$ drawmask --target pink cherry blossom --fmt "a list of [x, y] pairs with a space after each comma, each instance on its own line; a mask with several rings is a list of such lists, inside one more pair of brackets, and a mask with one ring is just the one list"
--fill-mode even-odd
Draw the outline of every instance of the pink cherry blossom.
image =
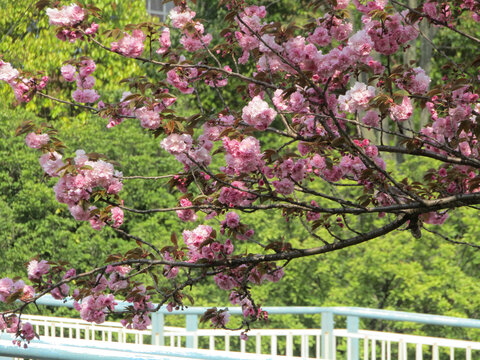
[[78, 77], [76, 81], [77, 86], [82, 89], [92, 89], [95, 84], [95, 78], [92, 76], [87, 76], [86, 78]]
[[132, 320], [132, 326], [134, 329], [141, 330], [146, 330], [151, 323], [151, 321], [147, 314], [138, 314], [134, 316]]
[[24, 322], [22, 323], [22, 327], [21, 334], [23, 339], [28, 342], [32, 340], [36, 337], [36, 334], [34, 330], [33, 325], [29, 322]]
[[46, 13], [49, 18], [50, 25], [65, 26], [72, 26], [77, 24], [84, 20], [85, 14], [83, 9], [77, 5], [73, 4], [67, 6], [63, 6], [61, 9], [49, 8], [46, 9]]
[[93, 35], [98, 31], [99, 27], [99, 25], [94, 22], [92, 22], [90, 26], [85, 30], [85, 33], [88, 35]]
[[250, 136], [241, 141], [235, 140], [231, 140], [227, 137], [223, 137], [223, 145], [226, 151], [225, 159], [228, 167], [228, 169], [237, 173], [246, 173], [253, 172], [262, 168], [263, 163], [259, 140]]
[[403, 97], [402, 103], [400, 104], [395, 104], [391, 106], [389, 110], [391, 116], [393, 120], [403, 122], [401, 121], [405, 121], [412, 115], [413, 111], [413, 108], [409, 97]]
[[143, 107], [135, 111], [135, 115], [140, 121], [141, 126], [148, 129], [156, 129], [160, 126], [161, 122], [160, 116], [159, 113], [153, 110], [149, 110], [147, 107]]
[[292, 193], [294, 189], [294, 183], [290, 180], [285, 178], [280, 181], [273, 181], [273, 184], [277, 192], [284, 195], [288, 195]]
[[50, 138], [48, 134], [37, 134], [33, 132], [30, 132], [26, 137], [25, 141], [28, 147], [35, 149], [39, 149], [50, 141]]
[[177, 6], [172, 9], [169, 14], [169, 18], [171, 19], [173, 27], [181, 29], [195, 17], [196, 13], [187, 7], [183, 9], [179, 6]]
[[[176, 212], [179, 218], [183, 221], [190, 221], [195, 222], [197, 219], [197, 215], [194, 209], [188, 209], [184, 210], [177, 210]], [[185, 198], [180, 200], [180, 206], [184, 207], [188, 207], [193, 205], [191, 201]]]
[[15, 97], [19, 102], [23, 102], [28, 103], [31, 99], [33, 95], [32, 91], [31, 93], [33, 83], [32, 85], [31, 79], [26, 79], [18, 78], [13, 80], [9, 83], [12, 88], [14, 92]]
[[63, 284], [58, 287], [54, 288], [51, 292], [52, 297], [53, 297], [58, 300], [62, 300], [63, 299], [69, 295], [69, 291], [70, 289], [68, 285], [67, 284]]
[[146, 38], [145, 34], [139, 29], [134, 29], [131, 36], [127, 33], [125, 33], [123, 38], [116, 42], [111, 42], [111, 50], [119, 53], [125, 56], [134, 58], [138, 57], [143, 53], [144, 47], [144, 42]]
[[344, 9], [349, 5], [350, 1], [351, 0], [337, 0], [336, 2], [337, 4], [335, 8], [335, 9], [339, 10], [340, 9]]
[[28, 272], [28, 278], [31, 280], [38, 280], [45, 274], [49, 272], [50, 268], [50, 266], [46, 260], [41, 260], [40, 262], [36, 260], [31, 260], [29, 263], [27, 268]]
[[422, 215], [423, 221], [428, 224], [440, 225], [444, 223], [449, 216], [448, 212], [441, 213], [435, 212], [431, 212]]
[[431, 80], [429, 76], [425, 72], [422, 68], [419, 67], [412, 69], [412, 72], [406, 72], [403, 77], [403, 78], [396, 81], [397, 86], [410, 92], [413, 94], [424, 94], [428, 90]]
[[237, 213], [233, 212], [228, 212], [225, 217], [225, 221], [226, 225], [230, 228], [235, 228], [239, 226], [239, 216]]
[[178, 155], [186, 151], [190, 150], [193, 141], [190, 135], [186, 134], [179, 134], [173, 133], [166, 138], [159, 144], [167, 151], [173, 155]]
[[195, 52], [208, 46], [210, 43], [212, 39], [212, 35], [210, 34], [203, 35], [195, 33], [194, 34], [187, 32], [185, 32], [184, 36], [180, 39], [180, 43], [184, 46], [185, 50], [189, 51], [190, 52]]
[[248, 206], [255, 198], [255, 195], [237, 189], [247, 190], [243, 182], [237, 181], [233, 181], [232, 184], [235, 188], [229, 187], [226, 186], [222, 188], [220, 192], [219, 201], [224, 204], [244, 206]]
[[170, 29], [167, 27], [163, 29], [161, 34], [159, 38], [160, 48], [155, 52], [162, 55], [166, 53], [171, 45], [170, 34]]
[[80, 89], [76, 89], [72, 94], [73, 99], [78, 102], [81, 103], [95, 103], [100, 97], [100, 95], [95, 91], [97, 90], [87, 89], [84, 90]]
[[42, 155], [39, 159], [40, 164], [44, 171], [50, 176], [54, 177], [59, 175], [58, 172], [59, 169], [64, 166], [64, 164], [62, 160], [62, 155], [56, 152], [49, 152], [51, 153], [46, 153]]
[[68, 82], [73, 82], [75, 78], [76, 68], [73, 66], [69, 64], [68, 64], [61, 67], [61, 73], [64, 79]]
[[0, 79], [1, 81], [10, 82], [17, 78], [19, 75], [19, 71], [12, 67], [10, 63], [2, 62], [4, 61], [0, 60]]
[[331, 35], [336, 39], [339, 41], [343, 41], [347, 39], [353, 28], [353, 27], [352, 23], [346, 22], [344, 22], [339, 19], [335, 17], [333, 19], [333, 25], [330, 30]]
[[387, 0], [366, 0], [368, 1], [352, 0], [355, 5], [356, 9], [360, 11], [365, 14], [367, 14], [374, 10], [382, 10], [386, 7]]
[[214, 276], [214, 280], [217, 285], [220, 289], [226, 290], [230, 290], [234, 288], [240, 284], [232, 277], [221, 273]]
[[378, 125], [380, 120], [379, 116], [377, 112], [373, 110], [368, 110], [362, 119], [362, 121], [365, 125], [375, 127], [379, 126]]
[[9, 278], [2, 278], [4, 279], [0, 279], [0, 300], [1, 302], [5, 302], [6, 298], [11, 294], [11, 291], [13, 287], [13, 280]]
[[114, 207], [111, 209], [113, 224], [111, 225], [115, 228], [116, 228], [120, 227], [123, 223], [124, 218], [124, 214], [123, 210], [119, 207]]
[[318, 154], [315, 154], [312, 159], [311, 162], [311, 164], [312, 166], [321, 170], [325, 169], [327, 165], [326, 166], [325, 158]]
[[81, 318], [86, 321], [93, 322], [99, 324], [104, 322], [107, 309], [113, 311], [114, 305], [118, 304], [114, 300], [114, 296], [111, 294], [107, 295], [96, 295], [88, 296], [82, 300], [81, 305], [77, 302], [74, 303], [75, 309], [77, 309], [80, 313]]
[[307, 37], [308, 41], [315, 44], [319, 46], [325, 46], [331, 43], [331, 37], [327, 29], [323, 27], [319, 26], [320, 27], [315, 28], [314, 32]]
[[203, 242], [209, 238], [213, 230], [210, 226], [206, 225], [199, 225], [197, 228], [192, 231], [186, 230], [183, 233], [183, 237], [186, 245], [191, 247], [192, 246], [199, 247]]
[[79, 75], [83, 78], [85, 78], [90, 75], [95, 71], [96, 67], [96, 66], [95, 62], [91, 59], [84, 59], [86, 60], [82, 60], [79, 66]]
[[371, 39], [366, 30], [360, 30], [351, 37], [348, 41], [348, 45], [355, 54], [360, 57], [364, 57], [369, 55], [373, 48], [373, 43]]
[[[179, 269], [178, 267], [173, 267], [169, 265], [165, 265], [164, 268], [163, 274], [167, 279], [171, 279], [176, 277], [178, 275]], [[164, 255], [164, 259], [168, 261], [174, 261], [174, 260], [168, 252], [165, 252]]]
[[23, 294], [22, 299], [29, 299], [34, 297], [35, 295], [35, 291], [33, 287], [29, 285], [25, 285], [23, 288]]
[[339, 108], [343, 111], [351, 113], [355, 112], [357, 110], [361, 110], [366, 108], [369, 102], [375, 95], [375, 88], [371, 86], [367, 86], [366, 84], [360, 82], [356, 82], [352, 88], [347, 91], [345, 95], [340, 95], [338, 99]]
[[265, 130], [270, 124], [274, 119], [277, 114], [276, 111], [270, 108], [267, 102], [263, 101], [259, 96], [255, 96], [249, 103], [242, 111], [242, 119], [248, 124], [254, 127], [259, 130]]
[[193, 93], [194, 89], [193, 87], [189, 87], [188, 77], [186, 77], [184, 73], [179, 74], [176, 69], [173, 69], [167, 72], [167, 82], [175, 87], [184, 94], [189, 94]]

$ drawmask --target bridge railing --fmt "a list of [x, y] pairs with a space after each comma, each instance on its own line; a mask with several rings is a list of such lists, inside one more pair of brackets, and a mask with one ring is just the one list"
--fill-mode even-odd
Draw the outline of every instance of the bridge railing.
[[[250, 342], [255, 344], [254, 352], [259, 354], [266, 351], [272, 355], [280, 355], [279, 344], [283, 355], [291, 357], [295, 355], [304, 358], [334, 359], [338, 356], [343, 359], [354, 360], [376, 358], [388, 359], [395, 358], [402, 359], [412, 352], [416, 354], [416, 359], [422, 359], [423, 353], [427, 351], [436, 359], [442, 351], [450, 354], [450, 358], [454, 359], [453, 353], [461, 354], [463, 359], [471, 359], [472, 352], [479, 351], [473, 358], [480, 358], [479, 343], [464, 341], [359, 330], [360, 319], [375, 319], [418, 323], [442, 326], [450, 326], [472, 328], [480, 328], [480, 320], [433, 315], [349, 307], [265, 307], [271, 316], [282, 314], [307, 315], [321, 314], [321, 320], [318, 329], [271, 329], [253, 330], [249, 332]], [[178, 347], [195, 348], [202, 346], [208, 349], [247, 352], [245, 343], [238, 340], [240, 333], [220, 330], [199, 329], [199, 318], [207, 308], [199, 307], [192, 307], [184, 310], [169, 312], [165, 309], [161, 309], [152, 315], [152, 325], [150, 331], [142, 332], [120, 328], [119, 324], [110, 322], [102, 325], [77, 324], [74, 330], [60, 330], [68, 337], [84, 339], [93, 339], [116, 342], [120, 339], [137, 344], [150, 343], [156, 345], [165, 345]], [[165, 326], [165, 318], [169, 315], [186, 315], [185, 328], [173, 328]], [[37, 301], [38, 305], [74, 307], [72, 301], [61, 301], [45, 296]], [[346, 317], [346, 329], [335, 329], [335, 319]], [[241, 307], [228, 308], [232, 315], [242, 315]], [[129, 304], [121, 301], [116, 307], [115, 311], [123, 311]], [[102, 332], [102, 326], [109, 329]]]

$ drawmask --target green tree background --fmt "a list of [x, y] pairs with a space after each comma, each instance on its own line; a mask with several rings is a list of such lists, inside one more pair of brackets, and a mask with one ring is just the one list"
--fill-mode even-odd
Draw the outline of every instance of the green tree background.
[[[130, 120], [112, 129], [105, 129], [106, 121], [96, 116], [39, 98], [22, 107], [12, 108], [13, 96], [9, 86], [1, 84], [0, 91], [3, 100], [0, 106], [0, 223], [0, 277], [25, 276], [24, 264], [37, 255], [46, 258], [67, 260], [80, 270], [100, 265], [110, 253], [124, 252], [137, 245], [108, 229], [97, 232], [87, 223], [76, 222], [63, 204], [56, 202], [52, 188], [55, 181], [44, 177], [38, 162], [38, 154], [25, 146], [23, 138], [13, 136], [15, 128], [26, 120], [51, 122], [59, 131], [70, 155], [77, 149], [103, 153], [121, 163], [124, 175], [158, 175], [178, 171], [180, 165], [159, 146], [160, 141], [145, 131], [134, 121]], [[408, 231], [401, 231], [355, 247], [333, 253], [295, 261], [288, 265], [284, 280], [253, 289], [258, 301], [265, 306], [357, 306], [476, 318], [480, 317], [479, 253], [477, 248], [455, 245], [429, 233], [423, 233], [422, 239], [414, 240]], [[108, 101], [118, 101], [123, 90], [118, 80], [131, 76], [147, 74], [153, 78], [159, 77], [151, 68], [110, 54], [84, 43], [72, 44], [59, 41], [49, 29], [46, 16], [37, 12], [26, 0], [0, 2], [0, 13], [9, 15], [0, 17], [0, 54], [15, 66], [28, 70], [42, 69], [52, 77], [51, 94], [68, 94], [70, 85], [59, 78], [59, 68], [64, 60], [88, 54], [98, 63], [95, 77], [102, 96]], [[267, 212], [242, 216], [242, 221], [252, 226], [259, 241], [266, 243], [284, 238], [294, 245], [315, 246], [315, 241], [298, 222], [284, 222], [279, 214]], [[124, 229], [160, 246], [168, 245], [171, 232], [181, 233], [186, 225], [189, 229], [197, 224], [182, 224], [174, 212], [144, 216], [127, 214]], [[178, 196], [161, 181], [128, 180], [121, 195], [129, 206], [140, 209], [163, 207], [176, 203]], [[104, 10], [103, 22], [119, 27], [129, 23], [151, 20], [138, 1], [116, 1], [96, 0], [95, 4]], [[436, 230], [449, 238], [477, 244], [480, 225], [476, 209], [463, 208], [457, 221], [451, 220]], [[472, 330], [437, 328], [401, 323], [393, 324], [369, 321], [362, 324], [373, 329], [392, 330], [401, 328], [431, 335], [478, 338], [478, 333]], [[196, 306], [228, 306], [228, 294], [210, 281], [191, 289]], [[269, 326], [318, 327], [318, 318], [274, 317]], [[432, 163], [407, 158], [398, 166], [398, 171], [406, 176], [415, 176], [414, 169], [433, 167]], [[221, 15], [206, 2], [200, 2], [199, 11], [204, 14], [211, 28], [219, 27], [214, 20]], [[280, 1], [271, 6], [277, 20], [282, 20], [282, 12], [291, 14], [293, 1]], [[435, 41], [440, 45], [462, 41], [456, 34], [443, 30], [438, 32]], [[194, 100], [180, 100], [177, 106], [186, 116], [196, 111]], [[439, 67], [446, 63], [443, 59], [432, 64], [433, 77], [438, 81]], [[217, 107], [210, 93], [201, 92], [202, 100]], [[468, 56], [470, 49], [460, 49], [453, 55], [459, 59]], [[374, 225], [363, 218], [354, 219], [366, 227]], [[263, 143], [276, 142], [273, 137], [261, 139]], [[229, 100], [234, 101], [236, 94], [227, 94]]]

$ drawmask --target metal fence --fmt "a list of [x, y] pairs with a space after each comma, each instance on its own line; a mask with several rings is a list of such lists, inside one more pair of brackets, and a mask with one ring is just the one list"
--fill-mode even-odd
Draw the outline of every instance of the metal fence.
[[[207, 308], [193, 307], [180, 311], [167, 312], [165, 308], [152, 315], [152, 325], [146, 332], [123, 328], [118, 322], [106, 322], [102, 324], [92, 324], [79, 319], [47, 317], [23, 314], [22, 319], [31, 322], [41, 337], [41, 341], [33, 341], [28, 350], [16, 348], [12, 353], [11, 340], [0, 341], [0, 355], [17, 356], [19, 351], [28, 357], [37, 358], [29, 353], [33, 351], [48, 352], [48, 345], [42, 351], [41, 346], [49, 343], [51, 351], [57, 351], [57, 347], [68, 353], [68, 346], [72, 346], [72, 355], [64, 359], [76, 359], [75, 351], [83, 346], [94, 347], [103, 351], [122, 351], [149, 359], [153, 356], [160, 359], [164, 356], [198, 359], [220, 359], [222, 355], [226, 359], [318, 359], [331, 360], [335, 359], [362, 360], [378, 359], [387, 360], [397, 359], [402, 360], [410, 359], [423, 360], [427, 356], [433, 360], [450, 359], [464, 359], [468, 360], [480, 358], [480, 342], [365, 330], [359, 328], [360, 319], [376, 319], [399, 322], [409, 322], [441, 326], [450, 326], [472, 328], [480, 328], [480, 320], [372, 309], [345, 307], [265, 307], [271, 317], [282, 314], [305, 315], [322, 315], [317, 329], [261, 329], [249, 331], [249, 341], [240, 341], [240, 332], [199, 328], [198, 320]], [[37, 301], [38, 305], [74, 307], [72, 301], [62, 302], [47, 295]], [[184, 314], [186, 318], [184, 327], [165, 327], [165, 316], [175, 316]], [[346, 329], [335, 328], [335, 320], [346, 320]], [[130, 304], [120, 301], [114, 311], [122, 311]], [[240, 308], [229, 308], [231, 314], [241, 316], [242, 312]], [[52, 341], [56, 341], [55, 350], [52, 350]], [[110, 358], [116, 358], [117, 354], [112, 354]]]

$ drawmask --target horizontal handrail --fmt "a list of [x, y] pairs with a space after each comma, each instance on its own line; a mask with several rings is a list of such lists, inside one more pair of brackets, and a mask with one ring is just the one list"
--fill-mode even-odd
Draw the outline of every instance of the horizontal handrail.
[[284, 359], [286, 357], [254, 354], [242, 354], [226, 352], [217, 352], [213, 353], [207, 350], [197, 349], [174, 348], [162, 346], [156, 346], [152, 345], [140, 347], [133, 344], [117, 343], [113, 344], [84, 340], [77, 340], [73, 343], [70, 339], [52, 338], [37, 340], [33, 340], [27, 349], [12, 344], [12, 337], [7, 334], [0, 334], [0, 356], [4, 355], [45, 360], [57, 359], [84, 360], [114, 359], [123, 360], [146, 360], [150, 359], [163, 360], [178, 360], [182, 359], [197, 360], [273, 360]]
[[[52, 317], [46, 316], [38, 315], [22, 314], [22, 320], [30, 322], [33, 324], [43, 325], [47, 322], [53, 322], [59, 325], [78, 325], [94, 327], [100, 329], [104, 327], [109, 328], [122, 329], [126, 329], [120, 322], [110, 321], [106, 321], [100, 324], [89, 322], [79, 318]], [[183, 327], [164, 326], [165, 331], [184, 331]], [[147, 330], [134, 330], [140, 332], [144, 331], [151, 330], [151, 325], [147, 327]]]

